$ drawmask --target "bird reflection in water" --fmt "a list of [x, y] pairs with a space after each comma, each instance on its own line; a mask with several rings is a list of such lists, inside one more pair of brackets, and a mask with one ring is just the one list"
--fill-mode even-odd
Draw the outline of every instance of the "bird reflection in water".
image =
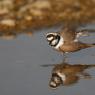
[[50, 80], [49, 85], [51, 88], [55, 89], [60, 86], [63, 85], [65, 86], [70, 85], [76, 83], [81, 79], [83, 79], [81, 78], [85, 79], [91, 78], [91, 75], [84, 70], [88, 69], [92, 67], [95, 67], [95, 65], [91, 65], [79, 64], [72, 65], [65, 63], [64, 64], [62, 63], [60, 64], [59, 64], [54, 65], [54, 67], [52, 71], [52, 75]]

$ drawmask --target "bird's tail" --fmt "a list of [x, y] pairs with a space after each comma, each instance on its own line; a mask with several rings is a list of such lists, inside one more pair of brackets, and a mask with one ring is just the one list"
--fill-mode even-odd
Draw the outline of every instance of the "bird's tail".
[[90, 44], [87, 46], [91, 47], [94, 47], [95, 45], [95, 43]]
[[95, 64], [81, 64], [81, 68], [82, 67], [86, 69], [95, 67]]
[[94, 46], [95, 46], [95, 43], [91, 44]]

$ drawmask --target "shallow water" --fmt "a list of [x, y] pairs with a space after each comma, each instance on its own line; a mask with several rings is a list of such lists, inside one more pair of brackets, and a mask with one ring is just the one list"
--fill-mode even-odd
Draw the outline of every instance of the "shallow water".
[[[0, 95], [58, 95], [62, 94], [67, 95], [95, 95], [95, 69], [89, 69], [88, 71], [92, 76], [94, 78], [84, 80], [84, 79], [79, 80], [79, 82], [73, 85], [67, 86], [61, 86], [57, 89], [56, 90], [52, 90], [49, 86], [49, 81], [51, 77], [52, 66], [47, 67], [43, 67], [40, 65], [49, 64], [56, 64], [60, 63], [63, 59], [63, 56], [58, 53], [58, 52], [53, 50], [48, 44], [46, 40], [45, 35], [46, 32], [50, 32], [56, 30], [58, 28], [53, 28], [45, 29], [45, 28], [40, 30], [36, 30], [34, 31], [38, 31], [32, 35], [34, 36], [29, 37], [25, 35], [21, 35], [16, 38], [12, 40], [8, 40], [0, 39]], [[89, 48], [70, 54], [69, 55], [69, 63], [72, 64], [95, 64], [95, 48]], [[95, 42], [95, 35], [93, 32], [92, 36], [88, 37], [80, 38], [84, 41], [89, 42]]]

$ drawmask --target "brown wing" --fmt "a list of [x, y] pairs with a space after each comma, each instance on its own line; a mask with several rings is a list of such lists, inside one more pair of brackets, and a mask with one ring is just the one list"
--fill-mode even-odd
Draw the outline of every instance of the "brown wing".
[[74, 28], [71, 28], [67, 27], [69, 28], [66, 27], [62, 29], [59, 33], [64, 39], [65, 42], [68, 43], [69, 43], [75, 40], [76, 36], [76, 33]]
[[63, 36], [65, 42], [68, 43], [73, 41], [80, 36], [88, 36], [88, 30], [82, 29], [83, 30], [78, 30], [79, 25], [74, 24], [76, 25], [71, 24], [70, 25], [66, 25], [61, 29], [62, 30], [58, 33]]
[[95, 67], [95, 65], [93, 64], [89, 65], [85, 64], [78, 64], [70, 65], [72, 64], [67, 64], [61, 63], [63, 64], [59, 64], [54, 67], [53, 71], [55, 72], [59, 72], [63, 73], [67, 75], [70, 74], [71, 75], [83, 72], [84, 70], [92, 67]]
[[60, 49], [59, 47], [60, 51], [67, 52], [73, 52], [83, 49], [90, 47], [95, 46], [95, 45], [83, 43], [81, 42], [73, 42], [71, 43], [63, 43], [65, 44], [60, 47]]

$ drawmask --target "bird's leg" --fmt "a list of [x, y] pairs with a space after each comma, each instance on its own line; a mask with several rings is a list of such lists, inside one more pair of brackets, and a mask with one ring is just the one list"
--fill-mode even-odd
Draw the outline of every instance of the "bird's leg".
[[66, 53], [65, 52], [63, 56], [64, 56], [63, 62], [68, 62], [68, 57]]

